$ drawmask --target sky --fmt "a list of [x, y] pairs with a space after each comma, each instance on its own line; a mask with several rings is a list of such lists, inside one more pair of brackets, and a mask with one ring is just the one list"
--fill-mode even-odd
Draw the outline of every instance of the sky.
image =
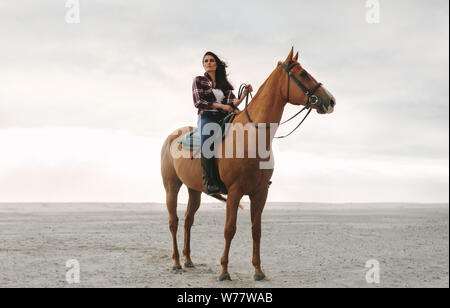
[[[165, 196], [160, 173], [160, 150], [165, 138], [177, 128], [197, 123], [197, 113], [192, 101], [191, 86], [193, 77], [203, 74], [202, 55], [210, 49], [228, 63], [229, 79], [237, 89], [242, 82], [253, 84], [255, 91], [276, 67], [277, 61], [286, 59], [291, 47], [300, 52], [299, 62], [337, 98], [334, 114], [322, 115], [313, 112], [302, 127], [288, 138], [274, 141], [275, 166], [268, 201], [303, 202], [449, 202], [449, 88], [449, 33], [448, 0], [422, 1], [368, 1], [379, 4], [378, 22], [372, 24], [368, 15], [377, 7], [367, 6], [367, 0], [330, 1], [227, 1], [225, 5], [216, 1], [54, 0], [0, 0], [0, 198], [0, 202], [164, 202]], [[79, 23], [67, 23], [67, 14], [73, 10], [71, 2], [79, 3]], [[296, 113], [298, 107], [287, 105], [283, 119]], [[279, 129], [279, 135], [287, 133], [296, 126], [295, 122]], [[183, 187], [179, 200], [186, 203], [187, 193]]]

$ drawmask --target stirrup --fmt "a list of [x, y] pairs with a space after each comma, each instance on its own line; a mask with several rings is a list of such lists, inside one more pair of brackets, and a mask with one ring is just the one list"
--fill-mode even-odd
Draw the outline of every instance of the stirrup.
[[206, 194], [208, 195], [212, 195], [216, 194], [220, 192], [220, 187], [218, 185], [212, 184], [214, 185], [206, 185]]

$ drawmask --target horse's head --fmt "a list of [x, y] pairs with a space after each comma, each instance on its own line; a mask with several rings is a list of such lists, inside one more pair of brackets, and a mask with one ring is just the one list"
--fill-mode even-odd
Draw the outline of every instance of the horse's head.
[[284, 62], [278, 62], [278, 70], [280, 71], [282, 83], [281, 86], [281, 94], [286, 100], [288, 102], [294, 105], [302, 105], [313, 108], [320, 114], [328, 114], [333, 112], [336, 104], [336, 100], [332, 94], [320, 83], [303, 68], [298, 62], [298, 51], [294, 57], [292, 48], [287, 58]]

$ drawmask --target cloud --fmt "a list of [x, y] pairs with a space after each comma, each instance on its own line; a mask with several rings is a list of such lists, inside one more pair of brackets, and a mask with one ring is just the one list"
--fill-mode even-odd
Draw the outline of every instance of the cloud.
[[[241, 82], [253, 83], [255, 91], [272, 71], [278, 60], [284, 60], [292, 44], [299, 51], [301, 64], [338, 98], [335, 114], [323, 116], [313, 114], [292, 137], [277, 143], [281, 151], [294, 151], [300, 155], [311, 155], [329, 160], [333, 158], [363, 160], [369, 163], [378, 160], [397, 162], [402, 160], [429, 167], [434, 160], [448, 160], [448, 51], [448, 1], [381, 1], [381, 23], [372, 25], [365, 22], [365, 1], [351, 0], [344, 4], [334, 1], [307, 2], [303, 1], [228, 1], [226, 7], [206, 1], [121, 1], [81, 1], [81, 24], [71, 25], [64, 22], [66, 9], [63, 1], [17, 1], [0, 3], [0, 37], [4, 43], [0, 51], [0, 129], [20, 128], [41, 129], [57, 127], [61, 129], [82, 128], [113, 132], [126, 131], [130, 137], [141, 136], [162, 140], [175, 128], [196, 123], [196, 114], [191, 95], [191, 78], [202, 73], [201, 58], [205, 50], [214, 50], [229, 62], [230, 79], [237, 88]], [[288, 106], [285, 111], [285, 119], [297, 111], [296, 107]], [[25, 174], [18, 172], [9, 176], [18, 180]], [[280, 134], [290, 131], [291, 126], [280, 129]], [[76, 165], [79, 169], [90, 170], [90, 166]], [[88, 154], [100, 160], [95, 151]], [[389, 169], [389, 163], [378, 165]], [[72, 162], [68, 162], [67, 168], [73, 168]], [[441, 177], [437, 175], [436, 181], [442, 183]], [[406, 191], [407, 185], [402, 184], [402, 191]], [[405, 176], [405, 183], [411, 184]]]

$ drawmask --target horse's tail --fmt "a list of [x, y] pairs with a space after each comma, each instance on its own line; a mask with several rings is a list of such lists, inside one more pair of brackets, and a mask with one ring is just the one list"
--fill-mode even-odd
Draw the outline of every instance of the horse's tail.
[[[226, 199], [223, 195], [219, 194], [215, 194], [210, 196], [218, 200], [225, 202], [227, 201], [227, 197]], [[240, 207], [243, 211], [244, 209], [244, 207], [240, 204], [239, 205], [239, 209]]]

